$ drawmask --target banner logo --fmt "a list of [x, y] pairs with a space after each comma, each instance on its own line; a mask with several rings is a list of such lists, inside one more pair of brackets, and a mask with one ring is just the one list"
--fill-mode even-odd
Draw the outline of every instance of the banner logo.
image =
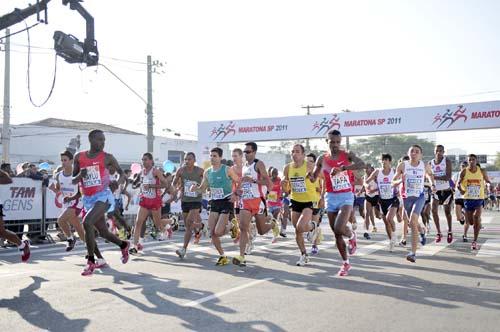
[[231, 121], [226, 125], [222, 123], [221, 123], [219, 127], [213, 127], [213, 128], [210, 135], [213, 139], [214, 142], [218, 139], [222, 141], [223, 140], [230, 134], [235, 135], [236, 133], [235, 126], [236, 124], [232, 121]]
[[333, 114], [331, 118], [324, 117], [321, 122], [316, 121], [313, 126], [312, 130], [310, 131], [315, 131], [315, 135], [321, 134], [320, 133], [324, 135], [325, 134], [332, 129], [335, 128], [338, 130], [340, 129], [340, 119], [337, 114]]
[[465, 113], [467, 109], [462, 105], [458, 105], [456, 111], [454, 112], [449, 109], [448, 108], [442, 116], [439, 112], [434, 118], [434, 120], [432, 124], [438, 124], [436, 128], [439, 128], [448, 122], [448, 126], [446, 126], [446, 128], [450, 128], [457, 120], [462, 119], [463, 119], [464, 123], [466, 122], [468, 118], [466, 114]]

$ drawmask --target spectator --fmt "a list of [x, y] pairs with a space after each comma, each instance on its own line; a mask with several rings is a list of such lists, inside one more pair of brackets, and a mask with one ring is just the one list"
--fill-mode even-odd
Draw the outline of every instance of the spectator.
[[[8, 224], [16, 223], [19, 221], [5, 221], [6, 228], [10, 231], [11, 231], [17, 234], [22, 234], [24, 226], [25, 225], [10, 225]], [[4, 171], [10, 175], [8, 176], [14, 177], [14, 173], [11, 168], [11, 164], [7, 163], [3, 163], [2, 165], [1, 163], [0, 169]]]

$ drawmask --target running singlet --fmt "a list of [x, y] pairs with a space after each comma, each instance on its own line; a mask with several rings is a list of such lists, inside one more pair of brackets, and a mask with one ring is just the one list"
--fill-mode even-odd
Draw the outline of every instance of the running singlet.
[[289, 163], [288, 176], [291, 190], [291, 194], [290, 198], [295, 201], [300, 202], [315, 202], [315, 194], [316, 190], [315, 185], [311, 182], [307, 176], [307, 163], [304, 161], [303, 165], [299, 167], [294, 167], [293, 163]]
[[141, 174], [141, 183], [140, 202], [145, 206], [161, 206], [162, 199], [161, 196], [161, 188], [145, 188], [145, 185], [159, 185], [161, 180], [153, 175], [154, 169], [155, 168], [151, 168], [148, 172], [145, 168]]
[[471, 172], [469, 168], [467, 168], [463, 179], [461, 184], [463, 189], [465, 190], [464, 199], [470, 200], [471, 199], [485, 199], [485, 190], [483, 174], [479, 168], [476, 169], [476, 172]]
[[405, 189], [406, 197], [420, 197], [424, 190], [425, 165], [421, 160], [417, 166], [411, 166], [410, 161], [404, 161], [404, 180], [405, 186], [404, 184]]
[[383, 169], [382, 168], [378, 170], [377, 179], [376, 181], [377, 183], [380, 196], [381, 199], [391, 199], [395, 197], [396, 195], [395, 189], [392, 185], [392, 181], [394, 177], [395, 174], [394, 169], [391, 168], [389, 173], [390, 174], [386, 175], [383, 173]]
[[202, 181], [202, 177], [200, 174], [200, 170], [195, 166], [192, 172], [188, 172], [187, 168], [184, 168], [181, 177], [183, 185], [183, 195], [181, 201], [184, 202], [201, 202], [202, 198], [202, 194], [195, 191], [191, 191], [190, 189], [193, 184], [200, 185]]
[[458, 187], [458, 183], [460, 175], [460, 173], [457, 173], [454, 177], [453, 179], [455, 184], [456, 184], [455, 194], [454, 195], [455, 199], [463, 199], [463, 196], [460, 191]]
[[108, 170], [105, 164], [105, 152], [101, 151], [95, 158], [89, 158], [87, 154], [89, 152], [84, 150], [79, 156], [79, 162], [81, 169], [85, 168], [87, 171], [87, 176], [81, 180], [81, 184], [82, 192], [84, 196], [92, 196], [107, 189], [109, 185], [110, 181], [110, 175]]
[[219, 200], [227, 198], [232, 195], [232, 182], [231, 178], [227, 174], [227, 166], [222, 164], [218, 170], [214, 170], [211, 166], [207, 171], [207, 177], [209, 185], [210, 190], [211, 200]]
[[[440, 163], [436, 165], [434, 159], [430, 162], [432, 170], [433, 173], [435, 177], [439, 177], [447, 175], [446, 174], [446, 157], [444, 157]], [[435, 184], [436, 190], [440, 191], [441, 190], [448, 190], [450, 189], [450, 185], [449, 181], [445, 180], [435, 180]]]
[[[243, 182], [241, 185], [242, 190], [242, 194], [241, 198], [244, 200], [265, 197], [262, 191], [262, 187], [260, 184], [248, 182]], [[256, 158], [253, 163], [249, 165], [243, 165], [242, 176], [245, 177], [249, 177], [256, 181], [260, 180], [260, 174], [256, 170], [256, 165], [258, 161]]]
[[281, 180], [279, 177], [275, 179], [277, 180], [272, 181], [273, 185], [270, 192], [268, 193], [267, 198], [268, 206], [272, 207], [275, 206], [282, 206], [281, 196], [282, 196], [281, 184]]
[[57, 175], [59, 183], [60, 189], [63, 199], [63, 206], [66, 210], [66, 208], [73, 207], [82, 208], [83, 204], [81, 200], [77, 199], [76, 201], [64, 202], [64, 197], [69, 197], [75, 195], [79, 190], [79, 184], [72, 184], [72, 175], [68, 176], [65, 176], [63, 171], [60, 171]]
[[338, 173], [332, 177], [330, 173], [333, 168], [350, 165], [348, 154], [344, 151], [340, 151], [338, 159], [333, 160], [329, 154], [324, 155], [322, 167], [324, 174], [325, 179], [326, 191], [330, 193], [338, 193], [351, 192], [353, 189], [351, 185], [351, 181], [349, 172], [345, 171]]

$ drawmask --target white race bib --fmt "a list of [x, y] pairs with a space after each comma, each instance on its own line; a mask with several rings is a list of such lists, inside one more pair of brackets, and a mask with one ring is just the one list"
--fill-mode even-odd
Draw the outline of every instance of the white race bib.
[[194, 198], [198, 197], [198, 196], [197, 192], [193, 191], [190, 190], [191, 186], [193, 185], [197, 185], [197, 182], [187, 180], [184, 184], [184, 196], [187, 197], [194, 197]]
[[252, 189], [252, 183], [248, 182], [243, 182], [242, 185], [242, 199], [250, 199], [254, 198], [254, 197]]
[[211, 198], [212, 200], [216, 200], [223, 199], [224, 197], [224, 192], [223, 188], [210, 188]]
[[379, 187], [378, 187], [381, 199], [391, 199], [394, 197], [393, 194], [393, 189], [391, 184], [379, 184]]
[[102, 185], [101, 174], [100, 176], [99, 166], [97, 165], [93, 165], [91, 166], [87, 166], [86, 168], [87, 172], [87, 176], [83, 179], [83, 186], [86, 188], [96, 187]]
[[481, 192], [481, 187], [480, 185], [470, 184], [468, 185], [467, 186], [467, 190], [468, 198], [475, 199], [479, 199], [480, 197]]
[[334, 191], [339, 191], [347, 189], [351, 189], [351, 186], [348, 175], [342, 172], [342, 173], [336, 175], [331, 177], [332, 186]]
[[291, 177], [290, 180], [292, 191], [292, 192], [297, 193], [305, 193], [306, 191], [305, 177]]
[[419, 197], [422, 192], [423, 182], [423, 178], [411, 178], [406, 180], [406, 188], [407, 196], [412, 196]]

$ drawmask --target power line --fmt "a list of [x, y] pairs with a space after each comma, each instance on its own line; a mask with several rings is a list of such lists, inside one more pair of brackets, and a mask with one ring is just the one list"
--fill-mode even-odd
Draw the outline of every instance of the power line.
[[107, 66], [102, 63], [99, 63], [99, 65], [106, 69], [109, 72], [123, 84], [132, 92], [143, 101], [146, 105], [148, 104], [147, 102], [144, 98], [125, 82]]
[[28, 27], [25, 21], [25, 29], [20, 30], [15, 32], [8, 35], [7, 35], [0, 37], [0, 40], [2, 40], [8, 37], [10, 37], [14, 35], [18, 34], [25, 31], [29, 31], [32, 28], [41, 23], [39, 22], [38, 22]]

